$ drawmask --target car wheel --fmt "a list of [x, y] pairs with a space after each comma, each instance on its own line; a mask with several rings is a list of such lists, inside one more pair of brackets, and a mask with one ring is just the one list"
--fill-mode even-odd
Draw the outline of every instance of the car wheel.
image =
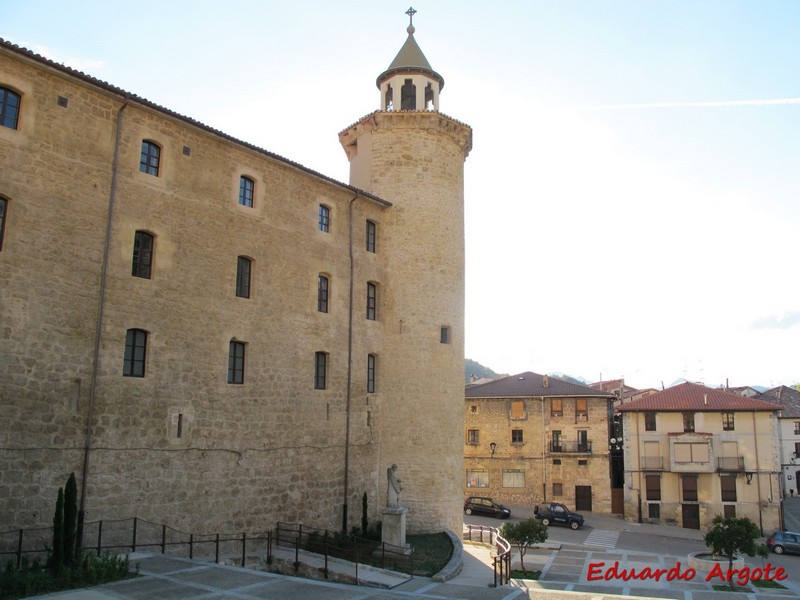
[[773, 549], [774, 553], [778, 554], [782, 554], [784, 553], [784, 549], [783, 546], [779, 545], [775, 545]]
[[551, 521], [547, 518], [543, 518], [542, 520], [542, 524], [545, 526], [549, 526], [550, 522]]
[[465, 508], [464, 512], [466, 513], [464, 514], [471, 515], [472, 513], [472, 509], [470, 508]]
[[571, 529], [576, 530], [580, 527], [580, 524], [576, 521], [572, 521], [570, 524]]

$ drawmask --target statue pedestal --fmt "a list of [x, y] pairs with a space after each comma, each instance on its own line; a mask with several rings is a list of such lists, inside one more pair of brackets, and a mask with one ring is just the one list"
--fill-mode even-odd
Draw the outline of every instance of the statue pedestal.
[[411, 554], [411, 546], [406, 543], [406, 518], [408, 510], [401, 507], [385, 507], [382, 512], [382, 542], [389, 545], [394, 546], [401, 550], [405, 554]]

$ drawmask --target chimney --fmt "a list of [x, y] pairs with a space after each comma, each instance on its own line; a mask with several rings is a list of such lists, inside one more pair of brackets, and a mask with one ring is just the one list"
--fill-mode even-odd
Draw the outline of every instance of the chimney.
[[707, 405], [708, 404], [707, 395], [708, 394], [704, 394], [704, 405]]
[[543, 386], [544, 388], [548, 388], [549, 386], [549, 376], [545, 374], [544, 376], [543, 374]]
[[476, 375], [473, 373], [471, 374], [470, 375], [470, 383], [473, 383], [478, 380], [477, 379]]

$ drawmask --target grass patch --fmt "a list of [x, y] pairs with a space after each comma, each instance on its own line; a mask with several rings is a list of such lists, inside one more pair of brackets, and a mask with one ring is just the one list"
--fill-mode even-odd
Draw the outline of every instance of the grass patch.
[[413, 562], [415, 575], [426, 576], [433, 576], [444, 568], [452, 557], [453, 546], [449, 537], [445, 532], [434, 534], [408, 535], [406, 541], [414, 550], [414, 557]]
[[750, 583], [754, 586], [760, 588], [784, 589], [788, 589], [786, 587], [776, 581], [772, 580], [752, 580]]
[[521, 579], [538, 580], [541, 574], [541, 571], [517, 570], [512, 569], [510, 573], [511, 578], [517, 579]]
[[729, 585], [725, 584], [714, 584], [713, 587], [716, 591], [725, 592], [739, 592], [748, 593], [753, 591], [749, 587], [745, 586], [741, 586], [735, 585], [732, 590]]

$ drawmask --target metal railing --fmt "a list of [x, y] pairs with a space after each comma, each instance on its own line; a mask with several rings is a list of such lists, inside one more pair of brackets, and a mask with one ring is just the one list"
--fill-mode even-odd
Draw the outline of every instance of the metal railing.
[[664, 470], [664, 461], [663, 457], [659, 456], [640, 456], [642, 470]]
[[552, 441], [549, 444], [549, 451], [552, 453], [592, 453], [592, 441], [579, 442], [563, 441], [564, 440], [558, 442]]
[[486, 526], [479, 526], [464, 524], [463, 539], [470, 541], [493, 546], [493, 555], [492, 553], [494, 576], [494, 587], [510, 583], [511, 551], [511, 544], [504, 538], [500, 534], [497, 528]]
[[[300, 551], [312, 552], [323, 556], [325, 579], [329, 576], [328, 564], [330, 558], [340, 558], [354, 563], [356, 583], [358, 579], [358, 562], [413, 574], [414, 553], [382, 542], [302, 526], [298, 524], [278, 523], [276, 529], [257, 533], [223, 533], [201, 534], [183, 532], [162, 524], [157, 524], [136, 517], [120, 520], [102, 520], [84, 524], [83, 549], [96, 552], [98, 556], [107, 551], [119, 553], [147, 550], [178, 556], [207, 559], [219, 563], [221, 558], [233, 558], [244, 568], [248, 552], [264, 554], [267, 564], [272, 564], [278, 547], [294, 550], [294, 568], [296, 573], [301, 566]], [[18, 569], [22, 564], [23, 556], [48, 554], [52, 539], [52, 528], [36, 528], [0, 532], [0, 557], [14, 557]]]

